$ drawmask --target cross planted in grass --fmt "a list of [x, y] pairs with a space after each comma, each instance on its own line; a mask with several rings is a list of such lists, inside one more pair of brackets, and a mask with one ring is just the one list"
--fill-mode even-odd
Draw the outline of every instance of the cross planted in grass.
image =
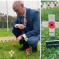
[[51, 36], [55, 36], [55, 28], [59, 28], [59, 22], [55, 22], [55, 15], [49, 14], [51, 15], [48, 15], [49, 22], [42, 22], [42, 26], [45, 27], [49, 27], [49, 35]]

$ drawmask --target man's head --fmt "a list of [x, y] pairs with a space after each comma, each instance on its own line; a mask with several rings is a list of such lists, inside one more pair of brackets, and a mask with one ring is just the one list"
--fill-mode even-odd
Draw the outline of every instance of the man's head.
[[15, 14], [19, 14], [21, 17], [25, 12], [25, 8], [23, 3], [21, 2], [23, 1], [14, 1], [12, 8], [13, 8], [13, 10], [17, 13]]

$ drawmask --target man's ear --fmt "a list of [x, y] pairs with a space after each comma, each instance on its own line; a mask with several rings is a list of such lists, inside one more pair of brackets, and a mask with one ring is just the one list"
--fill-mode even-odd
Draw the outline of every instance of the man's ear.
[[21, 3], [22, 9], [24, 7], [23, 3], [22, 5]]

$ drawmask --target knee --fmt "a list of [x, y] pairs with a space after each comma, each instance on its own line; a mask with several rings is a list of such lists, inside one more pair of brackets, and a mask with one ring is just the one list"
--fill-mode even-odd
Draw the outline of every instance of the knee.
[[32, 38], [28, 38], [27, 42], [28, 42], [29, 45], [38, 44], [35, 42], [37, 41]]
[[28, 38], [28, 40], [27, 41], [29, 45], [37, 45], [39, 40], [40, 39], [36, 36], [35, 36]]
[[27, 40], [27, 41], [29, 45], [32, 45], [34, 41], [30, 39]]

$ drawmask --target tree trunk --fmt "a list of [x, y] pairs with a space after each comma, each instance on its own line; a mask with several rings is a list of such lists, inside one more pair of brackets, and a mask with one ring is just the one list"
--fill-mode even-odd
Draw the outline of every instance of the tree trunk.
[[2, 29], [4, 29], [4, 20], [2, 16]]
[[11, 20], [10, 22], [10, 29], [11, 27]]

